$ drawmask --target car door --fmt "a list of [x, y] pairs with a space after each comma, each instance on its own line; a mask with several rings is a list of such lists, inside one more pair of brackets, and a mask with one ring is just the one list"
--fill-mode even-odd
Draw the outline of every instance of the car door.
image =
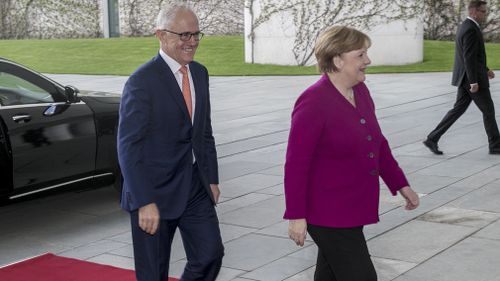
[[11, 189], [12, 183], [12, 172], [11, 174], [12, 169], [11, 164], [12, 163], [9, 148], [7, 141], [7, 136], [6, 132], [7, 132], [5, 125], [1, 117], [0, 118], [0, 184], [0, 202], [8, 195]]
[[12, 183], [12, 194], [21, 194], [37, 189], [46, 189], [91, 176], [95, 168], [96, 139], [93, 113], [86, 104], [80, 101], [69, 103], [65, 93], [64, 88], [24, 68], [13, 64], [0, 63], [0, 115], [6, 128], [7, 141], [11, 151]]

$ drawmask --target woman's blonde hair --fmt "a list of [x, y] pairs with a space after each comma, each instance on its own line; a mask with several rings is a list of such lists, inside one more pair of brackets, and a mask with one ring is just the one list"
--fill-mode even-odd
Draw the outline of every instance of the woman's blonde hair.
[[322, 32], [317, 38], [314, 50], [317, 61], [317, 67], [320, 72], [325, 73], [338, 71], [338, 70], [333, 61], [334, 57], [339, 56], [344, 53], [352, 51], [370, 47], [371, 41], [369, 37], [364, 33], [353, 28], [342, 26], [333, 26]]

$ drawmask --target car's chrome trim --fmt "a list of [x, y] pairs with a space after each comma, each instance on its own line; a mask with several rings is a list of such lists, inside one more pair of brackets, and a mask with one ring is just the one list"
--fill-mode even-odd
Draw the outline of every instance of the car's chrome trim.
[[31, 119], [31, 116], [29, 115], [16, 115], [12, 117], [12, 120], [16, 122], [27, 119]]
[[[7, 109], [24, 108], [41, 107], [45, 107], [55, 105], [64, 105], [69, 103], [63, 102], [51, 102], [49, 103], [36, 103], [32, 104], [14, 105], [4, 106], [0, 106], [0, 108]], [[81, 101], [77, 103], [71, 103], [71, 105], [73, 105], [86, 104], [82, 101]]]
[[51, 78], [43, 74], [29, 68], [25, 66], [5, 58], [0, 57], [0, 62], [4, 62], [4, 63], [13, 65], [24, 70], [34, 74], [46, 80], [47, 80], [56, 86], [60, 88], [64, 91], [64, 86], [57, 82]]
[[106, 176], [113, 175], [113, 173], [105, 173], [97, 175], [96, 175], [83, 178], [67, 182], [48, 187], [41, 189], [28, 192], [11, 196], [10, 195], [9, 199], [14, 199], [25, 196], [40, 192], [45, 191], [67, 185], [83, 181], [92, 179]]

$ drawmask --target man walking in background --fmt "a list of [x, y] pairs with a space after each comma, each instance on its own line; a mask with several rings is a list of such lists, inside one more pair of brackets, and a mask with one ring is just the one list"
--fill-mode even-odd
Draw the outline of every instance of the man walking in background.
[[440, 138], [467, 109], [472, 100], [483, 114], [484, 126], [488, 137], [489, 149], [489, 154], [500, 154], [500, 136], [495, 117], [494, 105], [489, 88], [489, 80], [494, 78], [494, 72], [487, 68], [485, 47], [480, 25], [486, 18], [487, 14], [487, 3], [484, 1], [471, 1], [468, 6], [469, 17], [459, 26], [456, 37], [455, 57], [452, 81], [452, 85], [458, 87], [456, 101], [452, 109], [448, 112], [437, 126], [427, 137], [423, 143], [427, 147], [435, 154], [440, 155], [444, 153], [438, 149], [438, 142]]
[[209, 93], [209, 80], [207, 68], [192, 60], [203, 35], [200, 31], [197, 17], [188, 6], [169, 6], [159, 13], [155, 33], [160, 43], [159, 53], [154, 58], [137, 69], [129, 78], [124, 88], [120, 110], [118, 137], [118, 154], [124, 180], [121, 203], [123, 209], [130, 211], [136, 276], [138, 281], [167, 281], [172, 240], [177, 227], [180, 231], [187, 258], [187, 262], [181, 280], [197, 280], [212, 281], [216, 279], [220, 269], [224, 252], [217, 215], [214, 206], [219, 199], [217, 154], [211, 125]]

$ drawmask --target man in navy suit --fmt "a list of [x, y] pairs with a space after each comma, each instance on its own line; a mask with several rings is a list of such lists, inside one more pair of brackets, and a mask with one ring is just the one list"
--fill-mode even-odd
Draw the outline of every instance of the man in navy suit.
[[224, 252], [217, 215], [214, 207], [219, 198], [217, 154], [211, 126], [209, 92], [209, 79], [206, 67], [192, 60], [203, 35], [200, 31], [197, 17], [189, 7], [176, 5], [166, 8], [159, 12], [155, 34], [160, 43], [159, 54], [136, 70], [129, 78], [124, 88], [120, 110], [118, 134], [118, 153], [124, 181], [121, 202], [122, 208], [130, 212], [131, 220], [136, 276], [139, 281], [167, 281], [172, 240], [177, 227], [180, 231], [187, 258], [187, 262], [181, 280], [215, 280], [220, 269]]
[[495, 111], [489, 88], [489, 83], [488, 79], [494, 78], [494, 72], [487, 68], [485, 47], [480, 25], [486, 18], [487, 12], [487, 3], [484, 1], [477, 1], [475, 0], [470, 2], [468, 7], [469, 15], [465, 21], [461, 24], [457, 31], [456, 40], [455, 58], [452, 81], [452, 85], [457, 86], [457, 98], [453, 108], [448, 112], [437, 126], [428, 136], [424, 143], [432, 152], [439, 155], [444, 153], [439, 149], [437, 144], [440, 138], [466, 110], [472, 101], [476, 104], [483, 114], [484, 125], [488, 138], [490, 154], [500, 154], [500, 136], [497, 124], [495, 118]]

